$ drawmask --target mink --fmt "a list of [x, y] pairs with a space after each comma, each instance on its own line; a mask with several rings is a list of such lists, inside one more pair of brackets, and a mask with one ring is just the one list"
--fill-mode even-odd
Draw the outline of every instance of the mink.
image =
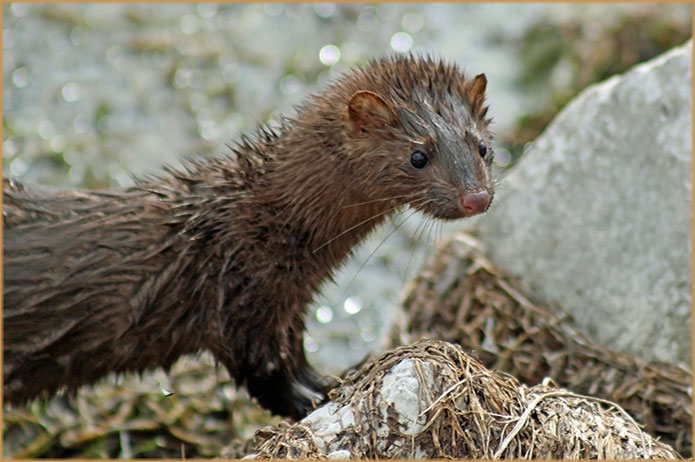
[[458, 67], [437, 59], [410, 55], [377, 59], [351, 71], [297, 107], [294, 117], [281, 119], [275, 128], [265, 126], [231, 146], [227, 154], [192, 163], [129, 187], [87, 191], [23, 184], [16, 179], [4, 179], [4, 395], [7, 403], [21, 403], [93, 383], [109, 373], [138, 372], [157, 367], [169, 368], [182, 354], [209, 351], [258, 402], [273, 413], [300, 419], [324, 398], [330, 384], [309, 365], [303, 346], [304, 317], [313, 298], [362, 240], [390, 215], [408, 206], [436, 219], [455, 220], [486, 212], [494, 196], [491, 169], [494, 152], [485, 103], [486, 75], [467, 79]]

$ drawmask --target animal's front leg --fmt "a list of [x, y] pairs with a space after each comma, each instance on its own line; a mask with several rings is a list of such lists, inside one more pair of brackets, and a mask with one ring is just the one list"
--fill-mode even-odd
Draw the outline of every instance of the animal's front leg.
[[326, 394], [331, 387], [329, 381], [319, 375], [309, 364], [305, 355], [303, 343], [303, 322], [297, 322], [296, 326], [279, 329], [267, 324], [256, 329], [249, 325], [246, 329], [238, 329], [239, 336], [212, 353], [226, 366], [238, 385], [244, 385], [251, 395], [257, 399], [260, 405], [276, 414], [290, 417], [296, 420], [300, 419], [326, 399]]
[[290, 357], [282, 358], [282, 354], [277, 356], [277, 366], [270, 369], [256, 368], [247, 376], [247, 386], [249, 393], [257, 399], [261, 405], [274, 413], [290, 417], [296, 420], [303, 418], [309, 412], [324, 401], [329, 388], [328, 381], [321, 377], [307, 362], [301, 342], [298, 348], [293, 349]]

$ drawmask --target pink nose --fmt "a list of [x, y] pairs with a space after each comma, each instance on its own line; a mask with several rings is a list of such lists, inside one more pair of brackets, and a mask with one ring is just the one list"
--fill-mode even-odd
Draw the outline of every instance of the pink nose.
[[467, 216], [472, 216], [486, 211], [490, 203], [490, 194], [486, 191], [476, 191], [472, 192], [466, 192], [459, 195], [459, 209]]

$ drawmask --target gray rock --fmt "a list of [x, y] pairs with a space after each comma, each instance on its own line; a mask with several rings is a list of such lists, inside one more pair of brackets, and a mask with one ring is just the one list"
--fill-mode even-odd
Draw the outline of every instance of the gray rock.
[[481, 234], [494, 262], [529, 284], [547, 303], [559, 305], [570, 311], [581, 329], [604, 346], [652, 359], [691, 364], [692, 148], [692, 40], [685, 45], [584, 91], [559, 114], [503, 183], [503, 188], [488, 215], [480, 220]]
[[[394, 428], [384, 423], [389, 422], [389, 417], [394, 415], [398, 416], [397, 422], [402, 436], [414, 437], [424, 428], [425, 416], [421, 414], [426, 405], [422, 400], [422, 392], [414, 360], [405, 359], [393, 367], [384, 377], [381, 386], [381, 396], [374, 404], [381, 412], [381, 420], [384, 424], [379, 425], [374, 429], [377, 439], [376, 448], [383, 454], [398, 454], [402, 451], [408, 452], [403, 439], [390, 438]], [[368, 432], [358, 430], [370, 426], [365, 420], [363, 413], [357, 414], [363, 417], [358, 420], [351, 405], [341, 405], [335, 402], [331, 402], [310, 413], [301, 423], [312, 430], [312, 441], [331, 458], [351, 458], [358, 456], [344, 448], [359, 446], [369, 447], [369, 442], [358, 443], [361, 439], [368, 438]], [[423, 377], [428, 383], [434, 383], [431, 364], [426, 363], [421, 365]], [[412, 448], [416, 451], [409, 455], [419, 458], [425, 456], [421, 448]]]

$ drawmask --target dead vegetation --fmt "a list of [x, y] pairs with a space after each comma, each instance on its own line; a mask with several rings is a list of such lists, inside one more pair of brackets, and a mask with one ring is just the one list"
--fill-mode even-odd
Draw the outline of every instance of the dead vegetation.
[[104, 380], [92, 387], [82, 387], [76, 396], [58, 396], [47, 402], [38, 401], [22, 407], [5, 407], [3, 424], [3, 457], [12, 459], [27, 458], [183, 458], [240, 457], [249, 452], [250, 440], [257, 429], [282, 422], [279, 417], [273, 417], [250, 399], [245, 391], [235, 386], [222, 366], [216, 366], [209, 354], [198, 358], [184, 357], [175, 364], [168, 375], [160, 369], [140, 376], [132, 375]]
[[426, 457], [501, 458], [607, 458], [678, 457], [668, 444], [686, 458], [692, 454], [691, 372], [682, 366], [642, 361], [632, 356], [602, 349], [577, 332], [568, 316], [559, 315], [534, 301], [529, 291], [490, 263], [476, 239], [461, 233], [448, 240], [409, 287], [404, 302], [403, 321], [392, 337], [392, 347], [426, 337], [452, 342], [423, 341], [397, 348], [349, 373], [331, 394], [332, 402], [307, 419], [294, 425], [269, 415], [249, 399], [209, 357], [182, 359], [168, 375], [161, 371], [139, 377], [126, 377], [81, 390], [77, 397], [58, 397], [47, 403], [34, 403], [28, 407], [4, 408], [4, 457], [160, 458], [241, 457], [253, 451], [258, 457], [321, 458], [327, 457], [394, 458]]
[[476, 458], [488, 459], [509, 458], [539, 458], [546, 459], [569, 458], [678, 458], [674, 450], [648, 436], [625, 411], [607, 401], [578, 395], [546, 384], [526, 387], [509, 375], [488, 370], [482, 364], [465, 353], [460, 346], [441, 341], [423, 340], [410, 345], [398, 348], [370, 361], [359, 370], [348, 375], [345, 380], [331, 395], [331, 403], [295, 425], [285, 425], [263, 431], [257, 435], [258, 458]]
[[547, 377], [559, 386], [577, 393], [615, 402], [632, 415], [648, 433], [671, 445], [684, 457], [692, 456], [692, 372], [683, 366], [646, 361], [631, 355], [608, 350], [592, 342], [576, 330], [569, 315], [558, 313], [533, 301], [531, 292], [492, 264], [485, 255], [480, 243], [469, 235], [461, 233], [448, 239], [409, 286], [403, 303], [404, 315], [402, 324], [392, 339], [392, 345], [408, 343], [423, 337], [435, 338], [459, 344], [467, 351], [471, 352], [489, 368], [505, 372], [530, 385], [537, 384]]

